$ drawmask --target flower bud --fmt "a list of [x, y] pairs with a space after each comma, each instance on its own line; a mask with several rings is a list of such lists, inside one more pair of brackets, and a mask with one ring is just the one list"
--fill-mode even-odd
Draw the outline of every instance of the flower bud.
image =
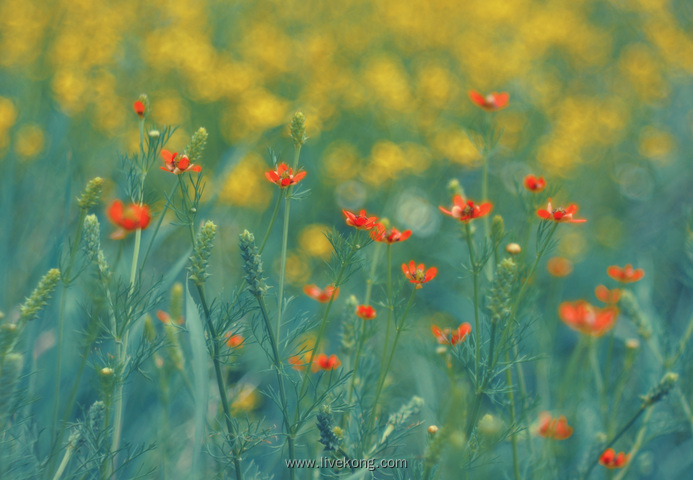
[[506, 246], [506, 250], [509, 254], [514, 255], [521, 253], [521, 246], [517, 243], [510, 243]]
[[101, 196], [104, 180], [100, 177], [95, 177], [88, 182], [83, 193], [78, 199], [78, 204], [81, 209], [86, 210], [98, 204]]
[[306, 141], [308, 137], [307, 137], [305, 129], [305, 115], [301, 112], [296, 112], [292, 118], [290, 126], [291, 136], [293, 140], [295, 147], [301, 147]]

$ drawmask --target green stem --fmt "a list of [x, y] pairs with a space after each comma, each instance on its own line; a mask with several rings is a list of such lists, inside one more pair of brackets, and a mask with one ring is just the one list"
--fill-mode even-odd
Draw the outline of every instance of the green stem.
[[281, 324], [283, 309], [283, 295], [284, 291], [288, 242], [288, 236], [290, 212], [290, 200], [289, 191], [286, 192], [285, 199], [284, 222], [283, 228], [282, 241], [281, 257], [280, 278], [278, 292], [278, 301], [276, 327], [276, 339], [280, 338]]
[[[385, 339], [383, 345], [383, 353], [381, 361], [381, 365], [385, 364], [387, 355], [394, 309], [394, 302], [392, 288], [391, 256], [391, 245], [387, 244], [387, 276], [388, 314], [387, 318]], [[380, 375], [379, 377], [378, 384], [380, 383]]]
[[475, 256], [474, 241], [470, 223], [466, 221], [465, 225], [466, 237], [468, 245], [470, 262], [470, 268], [472, 269], [473, 279], [473, 293], [474, 315], [475, 363], [475, 377], [479, 379], [481, 344], [481, 337], [479, 313], [479, 270], [478, 272]]
[[650, 418], [655, 410], [650, 409], [647, 413], [643, 419], [643, 423], [640, 428], [638, 432], [634, 443], [631, 449], [628, 454], [628, 456], [631, 461], [627, 462], [625, 466], [621, 470], [615, 478], [615, 480], [621, 480], [624, 478], [632, 464], [632, 460], [643, 445], [644, 439], [646, 433]]
[[[506, 381], [508, 389], [508, 397], [510, 404], [511, 422], [514, 426], [516, 422], [516, 410], [514, 396], [512, 374], [511, 369], [507, 368], [506, 371]], [[513, 432], [511, 435], [511, 442], [513, 458], [513, 472], [515, 480], [521, 479], [520, 472], [517, 439], [517, 435]], [[510, 360], [509, 351], [506, 350], [506, 360], [509, 364]]]
[[140, 270], [144, 268], [155, 239], [161, 226], [170, 204], [168, 200], [172, 198], [179, 186], [178, 182], [174, 184], [174, 185], [167, 199], [166, 203], [162, 212], [159, 217], [157, 224], [152, 234], [147, 248], [145, 254], [141, 263]]

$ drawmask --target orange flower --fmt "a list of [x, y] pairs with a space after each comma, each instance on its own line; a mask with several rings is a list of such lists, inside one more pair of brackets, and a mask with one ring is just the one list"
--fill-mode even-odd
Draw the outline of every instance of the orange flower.
[[459, 325], [459, 327], [452, 333], [450, 328], [446, 328], [442, 329], [435, 325], [431, 325], [431, 330], [436, 339], [439, 344], [448, 344], [454, 346], [464, 341], [466, 337], [471, 331], [472, 327], [469, 323], [466, 322]]
[[391, 244], [398, 242], [404, 241], [411, 236], [411, 230], [406, 230], [402, 232], [393, 227], [388, 233], [385, 226], [377, 222], [374, 229], [369, 233], [374, 241], [386, 243]]
[[613, 448], [609, 448], [604, 451], [599, 460], [599, 463], [607, 468], [612, 469], [622, 468], [627, 464], [629, 459], [629, 455], [622, 452], [617, 454]]
[[581, 333], [595, 337], [599, 337], [610, 330], [615, 325], [618, 313], [618, 309], [612, 305], [601, 309], [590, 304], [582, 299], [574, 302], [564, 302], [559, 305], [559, 316], [564, 323], [571, 328]]
[[301, 355], [297, 355], [290, 357], [288, 361], [292, 366], [292, 368], [296, 370], [301, 371], [305, 370], [307, 365], [311, 364], [311, 359], [312, 355], [310, 351], [306, 353]]
[[317, 285], [312, 284], [310, 285], [305, 285], [303, 289], [304, 293], [311, 298], [321, 303], [328, 303], [333, 296], [335, 301], [339, 294], [339, 289], [331, 285], [326, 286], [324, 290], [317, 287]]
[[231, 348], [242, 348], [245, 340], [243, 336], [239, 334], [232, 334], [232, 332], [227, 332], [225, 335], [226, 341], [226, 345]]
[[164, 160], [165, 165], [160, 167], [163, 170], [174, 174], [179, 175], [188, 171], [200, 172], [202, 166], [191, 164], [187, 155], [178, 155], [178, 153], [172, 153], [167, 150], [161, 150], [161, 154]]
[[453, 205], [449, 211], [441, 206], [439, 208], [443, 213], [461, 221], [467, 223], [471, 220], [484, 216], [490, 213], [493, 207], [491, 203], [484, 203], [480, 205], [475, 205], [473, 201], [464, 199], [461, 195], [455, 195], [453, 198]]
[[422, 288], [422, 284], [432, 280], [437, 274], [437, 267], [432, 267], [424, 272], [425, 268], [424, 264], [415, 265], [415, 261], [411, 260], [408, 266], [406, 264], [402, 264], [402, 269], [405, 276], [410, 282], [417, 284], [416, 288], [418, 289]]
[[549, 273], [553, 276], [558, 277], [564, 277], [569, 275], [573, 271], [573, 267], [572, 262], [565, 258], [561, 257], [553, 257], [547, 261], [547, 269]]
[[359, 305], [356, 310], [356, 315], [364, 320], [371, 320], [376, 318], [376, 310], [372, 306], [368, 305]]
[[565, 416], [561, 416], [557, 419], [552, 417], [548, 412], [541, 412], [539, 415], [539, 426], [537, 432], [540, 436], [557, 440], [564, 440], [570, 437], [573, 433], [573, 428], [568, 425], [567, 420]]
[[472, 102], [481, 108], [487, 111], [496, 111], [505, 108], [508, 104], [509, 98], [509, 94], [506, 92], [499, 93], [493, 92], [484, 96], [480, 93], [474, 90], [470, 90], [468, 93]]
[[272, 170], [265, 172], [265, 176], [269, 181], [278, 185], [283, 188], [300, 182], [305, 176], [307, 172], [305, 171], [298, 171], [294, 176], [293, 169], [288, 167], [285, 163], [281, 163], [276, 168], [276, 170]]
[[566, 208], [558, 207], [560, 208], [553, 209], [551, 203], [551, 199], [549, 199], [547, 209], [539, 209], [537, 212], [538, 216], [546, 220], [550, 220], [561, 223], [567, 222], [568, 223], [582, 223], [588, 221], [585, 219], [574, 219], [573, 215], [577, 212], [578, 208], [575, 204], [572, 204]]
[[139, 100], [135, 101], [133, 107], [136, 114], [141, 118], [144, 116], [145, 110], [145, 106], [143, 102]]
[[121, 200], [115, 200], [108, 209], [107, 214], [112, 223], [119, 227], [116, 231], [111, 234], [111, 239], [121, 239], [131, 232], [140, 229], [146, 229], [150, 222], [152, 217], [149, 207], [145, 204], [139, 205], [132, 203], [126, 208]]
[[[162, 323], [167, 324], [171, 324], [172, 320], [170, 314], [161, 310], [158, 310], [156, 314], [157, 317]], [[176, 321], [177, 325], [181, 325], [184, 323], [184, 319], [181, 315]]]
[[620, 289], [615, 289], [609, 290], [606, 286], [602, 285], [598, 285], [595, 289], [595, 295], [597, 299], [604, 303], [609, 304], [615, 304], [619, 302], [621, 292]]
[[341, 366], [341, 362], [338, 357], [334, 353], [328, 357], [325, 353], [320, 353], [315, 359], [312, 365], [312, 370], [314, 373], [320, 370], [334, 370], [340, 366]]
[[527, 190], [534, 193], [538, 193], [544, 190], [546, 183], [543, 177], [537, 177], [531, 174], [524, 177], [524, 185]]
[[346, 224], [354, 227], [358, 229], [369, 230], [375, 227], [378, 217], [368, 217], [365, 210], [361, 210], [358, 216], [351, 212], [346, 210], [342, 210], [343, 213], [346, 219]]
[[645, 271], [641, 268], [635, 270], [631, 264], [627, 264], [626, 266], [622, 268], [617, 266], [610, 266], [607, 270], [607, 274], [613, 279], [619, 282], [624, 283], [631, 283], [636, 282], [643, 278]]

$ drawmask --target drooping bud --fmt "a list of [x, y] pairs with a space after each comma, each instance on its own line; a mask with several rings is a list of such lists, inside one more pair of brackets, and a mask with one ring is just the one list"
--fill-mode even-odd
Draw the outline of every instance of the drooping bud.
[[195, 245], [189, 268], [191, 274], [190, 278], [196, 285], [200, 286], [204, 284], [206, 280], [210, 275], [207, 272], [208, 261], [211, 254], [216, 233], [216, 225], [211, 221], [207, 221], [201, 228], [198, 234]]
[[255, 243], [254, 235], [246, 229], [240, 236], [240, 245], [241, 255], [244, 261], [244, 270], [246, 274], [245, 279], [248, 285], [248, 289], [254, 296], [259, 297], [264, 296], [268, 289], [264, 278], [262, 277], [263, 269], [262, 261]]
[[98, 204], [101, 196], [104, 180], [100, 177], [95, 177], [88, 182], [83, 193], [78, 198], [78, 204], [81, 209], [86, 210], [93, 207]]
[[296, 112], [292, 118], [290, 127], [292, 139], [293, 139], [295, 147], [299, 148], [305, 143], [308, 137], [307, 137], [305, 129], [305, 115], [301, 112]]

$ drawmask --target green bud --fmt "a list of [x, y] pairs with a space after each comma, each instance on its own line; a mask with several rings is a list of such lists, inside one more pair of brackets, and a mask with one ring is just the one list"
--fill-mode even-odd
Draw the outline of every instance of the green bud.
[[217, 226], [211, 221], [207, 221], [201, 228], [198, 234], [193, 254], [191, 258], [191, 264], [188, 268], [191, 274], [190, 279], [199, 286], [203, 285], [210, 275], [206, 272], [208, 263], [216, 233]]
[[205, 148], [208, 137], [208, 133], [206, 129], [201, 126], [192, 136], [190, 144], [186, 147], [185, 152], [189, 159], [191, 163], [198, 164], [202, 157], [203, 152]]
[[78, 199], [78, 204], [81, 209], [86, 210], [93, 207], [98, 204], [101, 196], [104, 180], [100, 177], [95, 177], [88, 182], [83, 193]]
[[47, 301], [59, 282], [61, 273], [58, 269], [51, 269], [40, 281], [36, 288], [20, 308], [20, 323], [31, 320], [37, 316], [40, 311], [47, 303]]
[[265, 280], [262, 276], [263, 270], [262, 260], [255, 243], [254, 235], [246, 229], [240, 236], [240, 245], [241, 255], [244, 261], [244, 270], [246, 274], [245, 279], [248, 285], [248, 289], [255, 297], [261, 297], [265, 295], [268, 289]]
[[296, 112], [292, 118], [290, 127], [291, 133], [292, 138], [295, 146], [300, 147], [305, 143], [308, 138], [306, 134], [305, 127], [305, 115], [301, 112]]

